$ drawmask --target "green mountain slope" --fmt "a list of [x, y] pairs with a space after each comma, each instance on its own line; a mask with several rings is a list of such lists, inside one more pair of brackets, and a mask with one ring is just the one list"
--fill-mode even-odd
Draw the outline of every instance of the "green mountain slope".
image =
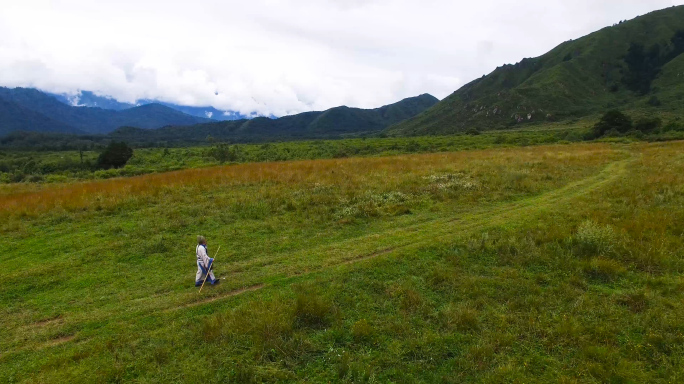
[[584, 116], [614, 108], [653, 108], [648, 101], [660, 108], [679, 108], [684, 84], [683, 58], [684, 42], [684, 5], [655, 12], [606, 28], [577, 40], [565, 42], [541, 57], [525, 59], [514, 65], [504, 65], [491, 73], [464, 86], [427, 111], [389, 128], [387, 132], [393, 135], [446, 134], [472, 129], [499, 129], [544, 121]]
[[319, 112], [308, 112], [276, 119], [261, 117], [248, 120], [227, 121], [179, 127], [175, 126], [151, 130], [145, 130], [128, 127], [118, 129], [110, 134], [118, 139], [134, 142], [149, 141], [175, 141], [194, 142], [205, 141], [208, 136], [220, 140], [243, 141], [262, 141], [283, 139], [318, 138], [330, 138], [345, 135], [378, 132], [393, 124], [416, 115], [436, 104], [439, 100], [428, 94], [408, 98], [393, 104], [374, 109], [361, 109], [342, 106]]

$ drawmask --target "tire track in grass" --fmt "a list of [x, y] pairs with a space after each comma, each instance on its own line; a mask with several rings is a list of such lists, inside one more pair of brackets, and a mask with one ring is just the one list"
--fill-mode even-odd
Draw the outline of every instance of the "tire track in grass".
[[177, 310], [182, 309], [194, 307], [200, 305], [209, 303], [225, 298], [240, 295], [249, 292], [255, 291], [264, 288], [267, 284], [256, 284], [254, 285], [248, 286], [238, 289], [233, 290], [214, 296], [207, 297], [201, 300], [189, 303], [176, 307], [168, 308], [161, 312], [168, 312]]
[[[279, 276], [275, 281], [301, 276], [344, 265], [352, 264], [369, 260], [392, 253], [416, 249], [432, 244], [439, 243], [458, 234], [463, 234], [498, 224], [508, 222], [525, 214], [528, 209], [536, 209], [529, 215], [539, 215], [543, 209], [552, 207], [597, 190], [603, 186], [615, 181], [626, 174], [627, 167], [637, 159], [632, 157], [611, 163], [596, 175], [580, 180], [544, 194], [510, 203], [499, 203], [494, 206], [481, 207], [475, 212], [456, 217], [436, 219], [391, 230], [350, 239], [334, 244], [317, 247], [313, 250], [300, 251], [295, 254], [279, 254], [267, 261], [263, 259], [233, 264], [237, 266], [243, 275], [257, 268], [258, 277], [255, 281], [274, 280], [273, 276]], [[209, 298], [169, 308], [165, 312], [194, 306], [241, 294], [249, 290], [244, 290], [213, 296]], [[365, 252], [359, 253], [358, 247], [368, 244]], [[249, 291], [264, 288], [265, 283], [254, 283], [258, 288]]]
[[[243, 287], [223, 292], [197, 300], [197, 292], [185, 295], [186, 301], [181, 298], [171, 305], [164, 308], [156, 307], [139, 311], [141, 316], [157, 313], [169, 313], [210, 303], [262, 289], [276, 282], [325, 270], [366, 261], [394, 253], [405, 252], [441, 242], [450, 238], [488, 227], [508, 222], [523, 215], [530, 209], [534, 209], [530, 216], [542, 214], [543, 209], [552, 208], [586, 194], [593, 192], [625, 175], [628, 167], [637, 157], [633, 155], [628, 158], [611, 163], [595, 175], [570, 183], [565, 186], [538, 196], [527, 198], [509, 203], [498, 203], [478, 208], [459, 217], [444, 217], [410, 224], [402, 227], [362, 236], [293, 253], [284, 253], [265, 258], [230, 264], [241, 274], [252, 275], [251, 279], [243, 283]], [[72, 335], [48, 341], [37, 345], [36, 349], [59, 345], [72, 341], [76, 337]]]
[[[432, 243], [439, 239], [482, 227], [504, 220], [509, 221], [531, 208], [540, 210], [589, 193], [617, 179], [625, 174], [627, 166], [634, 159], [628, 159], [612, 163], [596, 175], [567, 185], [561, 188], [542, 195], [510, 203], [499, 203], [493, 206], [482, 207], [471, 213], [466, 213], [460, 217], [452, 217], [442, 218], [363, 236], [298, 252], [294, 254], [280, 254], [270, 258], [269, 266], [264, 267], [264, 258], [258, 261], [260, 271], [269, 270], [286, 270], [316, 267], [329, 267], [350, 262], [366, 260], [414, 245], [421, 246]], [[251, 264], [258, 263], [247, 261], [236, 264], [241, 273], [250, 273], [253, 269]], [[273, 273], [262, 273], [267, 276], [273, 276]], [[360, 248], [365, 248], [360, 252]]]

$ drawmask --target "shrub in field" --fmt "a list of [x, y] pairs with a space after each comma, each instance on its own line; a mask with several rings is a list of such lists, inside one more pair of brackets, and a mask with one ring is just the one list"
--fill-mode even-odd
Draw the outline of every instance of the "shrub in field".
[[242, 307], [230, 312], [206, 318], [199, 327], [199, 337], [207, 342], [216, 343], [239, 343], [251, 351], [256, 359], [268, 361], [273, 361], [286, 355], [291, 356], [299, 353], [307, 347], [294, 334], [294, 326], [295, 320], [290, 302], [283, 298], [277, 300], [258, 302], [248, 306]]
[[123, 167], [133, 155], [133, 150], [124, 142], [111, 142], [105, 149], [98, 158], [97, 163], [98, 168], [106, 169]]
[[366, 319], [361, 319], [355, 323], [352, 327], [352, 335], [356, 341], [362, 342], [370, 339], [372, 335], [373, 331], [371, 326]]
[[293, 321], [291, 313], [274, 310], [276, 308], [270, 308], [264, 307], [252, 314], [254, 315], [241, 319], [243, 325], [247, 326], [247, 332], [252, 335], [253, 347], [258, 356], [263, 359], [272, 360], [274, 351], [282, 353], [285, 350], [289, 349], [289, 342], [291, 338], [293, 329]]
[[584, 265], [584, 271], [589, 277], [603, 282], [611, 282], [615, 280], [626, 272], [626, 269], [619, 263], [613, 260], [602, 258], [593, 258]]
[[617, 132], [624, 133], [632, 129], [632, 120], [628, 116], [617, 110], [612, 110], [605, 113], [600, 120], [593, 128], [593, 136], [596, 138], [603, 136], [608, 132], [615, 129]]
[[653, 96], [647, 101], [648, 105], [655, 107], [661, 106], [663, 104], [657, 96]]
[[222, 334], [223, 328], [224, 330], [225, 320], [224, 316], [218, 315], [220, 316], [214, 316], [204, 320], [202, 323], [200, 333], [204, 341], [209, 342], [216, 341]]
[[636, 313], [641, 313], [647, 308], [648, 304], [648, 299], [643, 291], [639, 292], [635, 292], [628, 294], [626, 294], [618, 298], [617, 302], [622, 305], [628, 308], [631, 312]]
[[24, 180], [26, 176], [23, 172], [19, 171], [15, 171], [14, 173], [8, 175], [10, 176], [8, 177], [10, 182], [20, 182]]
[[169, 349], [162, 346], [156, 346], [152, 351], [151, 355], [153, 360], [157, 365], [161, 366], [168, 363], [170, 356], [169, 358], [170, 353]]
[[404, 289], [401, 294], [401, 302], [400, 306], [402, 310], [409, 312], [413, 312], [417, 310], [421, 307], [423, 303], [423, 299], [420, 293], [413, 289]]
[[606, 255], [612, 252], [617, 242], [617, 235], [611, 226], [607, 225], [603, 226], [591, 220], [587, 220], [581, 223], [573, 240], [577, 254], [581, 256], [585, 256]]
[[31, 175], [26, 178], [27, 183], [28, 182], [30, 182], [35, 183], [44, 181], [44, 177], [41, 175]]
[[334, 307], [331, 301], [327, 298], [322, 296], [311, 287], [301, 286], [296, 289], [296, 300], [294, 313], [295, 319], [295, 323], [298, 327], [321, 328], [329, 325], [332, 321], [334, 313]]
[[658, 118], [645, 118], [637, 121], [635, 124], [634, 128], [639, 131], [645, 133], [649, 133], [654, 132], [658, 130], [662, 127], [662, 119]]
[[453, 330], [455, 329], [461, 332], [467, 332], [477, 330], [479, 327], [478, 311], [463, 305], [452, 305], [454, 304], [448, 306], [439, 313], [439, 318], [443, 327], [448, 330]]
[[455, 271], [451, 268], [440, 266], [433, 269], [429, 274], [427, 280], [430, 285], [435, 289], [442, 290], [447, 289], [454, 285], [457, 276]]
[[352, 355], [349, 351], [345, 351], [338, 355], [336, 362], [336, 367], [337, 375], [341, 382], [356, 383], [374, 383], [373, 367], [359, 362], [352, 361]]
[[213, 147], [208, 151], [208, 155], [221, 163], [223, 163], [227, 161], [232, 162], [237, 160], [239, 156], [239, 149], [237, 145], [231, 146], [227, 144], [222, 143]]

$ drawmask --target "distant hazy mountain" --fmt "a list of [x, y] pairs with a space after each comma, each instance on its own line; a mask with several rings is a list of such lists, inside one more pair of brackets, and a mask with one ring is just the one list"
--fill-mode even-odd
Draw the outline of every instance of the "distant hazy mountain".
[[245, 141], [263, 141], [283, 139], [305, 139], [338, 137], [351, 134], [376, 133], [391, 125], [416, 115], [437, 103], [439, 99], [427, 94], [415, 97], [409, 98], [393, 104], [374, 109], [362, 109], [343, 106], [320, 112], [308, 112], [276, 119], [260, 117], [249, 120], [241, 120], [209, 123], [183, 127], [168, 127], [152, 130], [145, 130], [129, 127], [120, 128], [109, 135], [118, 139], [134, 142], [154, 142], [158, 141], [181, 142], [205, 142], [208, 135], [218, 140]]
[[638, 114], [658, 112], [681, 114], [684, 108], [684, 5], [657, 11], [601, 30], [576, 40], [563, 43], [543, 56], [524, 60], [514, 65], [504, 65], [491, 73], [464, 86], [425, 112], [388, 129], [388, 134], [399, 135], [446, 134], [477, 128], [482, 130], [508, 128], [544, 121], [585, 116], [615, 108], [633, 110]]
[[[5, 104], [5, 113], [0, 121], [0, 125], [2, 132], [6, 133], [19, 130], [68, 133], [79, 132], [102, 134], [110, 132], [121, 126], [132, 126], [148, 129], [157, 128], [169, 125], [189, 125], [211, 121], [209, 119], [191, 116], [159, 104], [151, 104], [120, 110], [116, 110], [88, 107], [76, 107], [68, 105], [47, 94], [35, 89], [23, 88], [8, 88], [0, 87], [0, 99], [10, 104]], [[31, 111], [32, 118], [28, 118], [27, 111]], [[13, 104], [22, 108], [12, 107]]]
[[245, 119], [250, 117], [237, 112], [229, 111], [222, 111], [212, 107], [200, 107], [186, 106], [149, 99], [138, 100], [135, 104], [119, 102], [113, 98], [104, 96], [99, 96], [89, 91], [80, 91], [77, 95], [61, 94], [49, 94], [63, 103], [71, 106], [90, 107], [94, 107], [112, 110], [123, 110], [149, 104], [160, 104], [192, 116], [222, 121]]
[[61, 122], [53, 120], [41, 114], [25, 108], [18, 104], [0, 98], [0, 137], [15, 131], [65, 133], [72, 133], [76, 134], [84, 132], [78, 130]]

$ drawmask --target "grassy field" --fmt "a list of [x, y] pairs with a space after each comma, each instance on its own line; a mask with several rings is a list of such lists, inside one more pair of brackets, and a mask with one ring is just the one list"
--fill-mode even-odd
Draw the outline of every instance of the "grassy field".
[[[589, 120], [578, 120], [577, 122], [548, 125], [528, 130], [488, 132], [476, 135], [459, 135], [409, 138], [364, 138], [333, 140], [299, 141], [232, 145], [229, 149], [232, 159], [223, 159], [225, 163], [238, 163], [358, 157], [388, 156], [411, 153], [428, 153], [545, 144], [552, 143], [581, 141], [583, 134], [589, 130]], [[63, 182], [73, 180], [101, 179], [124, 176], [129, 176], [217, 165], [222, 163], [213, 153], [215, 145], [178, 148], [137, 148], [126, 166], [120, 169], [98, 170], [94, 167], [101, 148], [82, 151], [36, 151], [9, 149], [0, 151], [0, 183], [25, 182]]]
[[[0, 186], [19, 182], [36, 184], [70, 182], [76, 180], [92, 180], [131, 176], [219, 165], [264, 162], [361, 157], [378, 157], [417, 153], [431, 153], [555, 144], [569, 144], [589, 140], [592, 126], [599, 120], [599, 115], [569, 121], [531, 126], [526, 129], [490, 131], [444, 136], [352, 138], [333, 140], [296, 141], [255, 144], [229, 144], [221, 143], [175, 148], [160, 146], [135, 148], [133, 156], [124, 167], [117, 169], [96, 169], [97, 157], [103, 149], [102, 144], [87, 146], [91, 150], [39, 150], [22, 148], [19, 143], [16, 148], [0, 147]], [[630, 143], [636, 141], [668, 141], [684, 139], [684, 128], [675, 117], [661, 113], [662, 119], [675, 121], [646, 134], [635, 130], [602, 138], [601, 141]], [[637, 121], [650, 117], [632, 112], [631, 117]], [[216, 150], [223, 147], [222, 152]]]
[[[0, 191], [0, 382], [400, 382], [682, 382], [684, 378], [684, 262], [682, 255], [684, 228], [684, 142], [659, 143], [585, 143], [377, 157], [268, 162], [190, 169], [118, 179], [51, 184], [6, 184]], [[207, 235], [212, 256], [220, 244], [216, 272], [226, 280], [199, 293], [194, 286], [194, 242], [197, 234]]]

